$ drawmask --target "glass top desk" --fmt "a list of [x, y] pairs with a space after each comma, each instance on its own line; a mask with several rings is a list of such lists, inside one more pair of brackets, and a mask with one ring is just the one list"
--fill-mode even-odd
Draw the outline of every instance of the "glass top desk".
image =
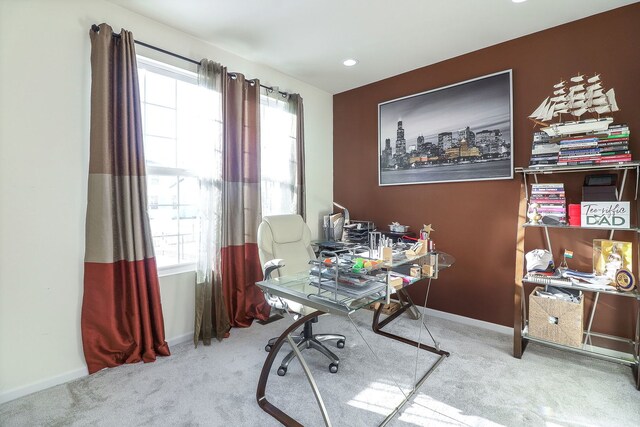
[[[298, 359], [311, 386], [327, 426], [331, 425], [327, 412], [314, 379], [291, 335], [295, 330], [306, 322], [326, 313], [349, 317], [354, 325], [350, 315], [359, 309], [367, 307], [376, 302], [388, 302], [390, 294], [394, 293], [400, 308], [381, 321], [380, 318], [384, 305], [378, 304], [372, 317], [372, 328], [374, 333], [441, 356], [415, 384], [405, 398], [380, 425], [384, 426], [395, 416], [449, 353], [441, 349], [427, 328], [421, 313], [415, 306], [407, 292], [408, 287], [421, 280], [427, 280], [428, 284], [423, 307], [426, 307], [431, 280], [437, 279], [439, 271], [451, 266], [455, 260], [452, 256], [442, 252], [427, 253], [409, 256], [403, 253], [395, 254], [392, 261], [382, 263], [380, 270], [384, 272], [385, 282], [380, 282], [380, 274], [377, 280], [382, 286], [372, 286], [372, 292], [365, 295], [352, 296], [333, 290], [321, 290], [311, 282], [319, 280], [306, 272], [261, 281], [256, 283], [263, 291], [277, 297], [295, 302], [316, 310], [310, 314], [299, 318], [284, 331], [275, 342], [264, 363], [259, 380], [256, 397], [260, 407], [284, 425], [289, 426], [302, 426], [299, 422], [268, 401], [266, 397], [266, 388], [269, 374], [279, 350], [285, 342], [289, 343]], [[432, 346], [384, 331], [383, 328], [406, 311], [414, 319], [421, 319], [420, 326], [426, 328], [434, 344]], [[404, 282], [401, 286], [393, 287], [390, 280], [391, 271], [402, 267], [407, 268], [412, 265], [418, 265], [419, 276]], [[423, 265], [431, 265], [430, 275], [424, 275]]]

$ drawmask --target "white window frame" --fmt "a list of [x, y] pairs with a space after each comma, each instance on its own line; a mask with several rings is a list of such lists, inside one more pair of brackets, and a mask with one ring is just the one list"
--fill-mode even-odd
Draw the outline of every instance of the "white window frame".
[[[144, 69], [151, 72], [188, 83], [198, 85], [198, 76], [195, 72], [180, 68], [139, 55], [137, 55], [137, 64], [139, 69]], [[181, 168], [177, 168], [154, 166], [145, 164], [147, 179], [152, 176], [191, 177], [198, 177], [198, 175], [191, 170]], [[191, 272], [196, 272], [197, 260], [196, 261], [159, 266], [157, 268], [159, 277]], [[179, 186], [178, 188], [178, 202], [180, 199]], [[147, 200], [147, 209], [151, 209]], [[178, 228], [178, 240], [181, 232]], [[181, 208], [178, 207], [178, 213]]]

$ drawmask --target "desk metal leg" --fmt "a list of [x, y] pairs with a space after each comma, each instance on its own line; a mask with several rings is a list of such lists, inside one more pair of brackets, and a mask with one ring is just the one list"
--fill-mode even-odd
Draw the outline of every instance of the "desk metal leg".
[[[374, 313], [372, 324], [372, 328], [375, 333], [404, 343], [439, 355], [448, 357], [450, 353], [435, 347], [431, 346], [397, 335], [386, 332], [381, 329], [395, 319], [407, 310], [414, 306], [410, 301], [409, 296], [405, 294], [403, 297], [400, 309], [380, 322], [380, 315], [383, 308], [382, 303], [378, 306]], [[400, 289], [397, 293], [406, 293], [406, 289]]]
[[306, 322], [320, 316], [324, 313], [319, 310], [297, 320], [280, 335], [273, 346], [266, 359], [261, 372], [256, 393], [257, 402], [263, 410], [287, 427], [302, 427], [304, 426], [277, 407], [268, 401], [266, 397], [266, 387], [269, 375], [274, 362], [277, 355], [284, 342], [289, 340], [292, 347], [298, 356], [304, 371], [312, 387], [315, 396], [318, 401], [326, 425], [330, 425], [325, 408], [314, 380], [309, 371], [307, 366], [294, 343], [289, 339], [291, 333]]
[[327, 427], [331, 427], [331, 423], [325, 406], [316, 383], [307, 364], [302, 355], [298, 347], [293, 340], [290, 335], [287, 335], [287, 339], [292, 347], [295, 354], [298, 359], [309, 382], [317, 401], [323, 417], [324, 422]]
[[433, 373], [438, 366], [448, 355], [448, 353], [445, 355], [441, 355], [438, 359], [424, 375], [420, 379], [415, 385], [408, 395], [406, 395], [402, 402], [387, 416], [379, 426], [379, 427], [383, 427], [387, 425], [400, 411], [405, 405], [414, 395], [430, 375], [432, 373]]
[[420, 313], [415, 305], [411, 303], [410, 299], [408, 297], [408, 293], [407, 295], [403, 288], [401, 292], [397, 292], [397, 297], [399, 302], [401, 306], [408, 305], [408, 314], [411, 319], [416, 320], [420, 318]]
[[[417, 348], [416, 352], [421, 349], [434, 353], [440, 356], [424, 375], [417, 380], [414, 377], [414, 385], [411, 391], [405, 395], [402, 401], [383, 421], [380, 425], [380, 427], [386, 426], [397, 415], [444, 359], [451, 354], [440, 349], [438, 344], [429, 330], [424, 320], [424, 315], [417, 308], [404, 288], [398, 291], [398, 298], [401, 303], [401, 308], [397, 311], [380, 322], [379, 318], [383, 307], [379, 305], [374, 314], [372, 324], [372, 328], [375, 333], [413, 346]], [[429, 346], [417, 341], [383, 331], [381, 329], [407, 310], [411, 310], [410, 313], [419, 313], [415, 319], [420, 318], [421, 324], [420, 329], [424, 326], [434, 343], [435, 347]], [[428, 287], [424, 305], [426, 307], [429, 289]], [[418, 355], [416, 354], [416, 373], [417, 369]]]

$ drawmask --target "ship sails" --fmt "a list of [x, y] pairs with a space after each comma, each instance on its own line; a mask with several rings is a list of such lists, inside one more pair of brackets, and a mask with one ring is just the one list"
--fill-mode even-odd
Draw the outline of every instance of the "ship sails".
[[619, 110], [616, 102], [614, 89], [609, 89], [605, 94], [599, 74], [593, 76], [586, 79], [584, 75], [580, 74], [570, 78], [571, 85], [567, 87], [566, 82], [562, 81], [554, 85], [553, 96], [547, 97], [534, 111], [528, 118], [545, 125], [556, 118], [561, 121], [561, 114], [570, 114], [580, 121], [580, 117], [588, 112], [598, 115], [614, 112]]
[[[550, 134], [552, 128], [554, 133], [566, 133], [559, 128], [567, 124], [562, 122], [562, 115], [568, 115], [572, 116], [571, 120], [580, 121], [582, 116], [588, 113], [594, 114], [598, 118], [585, 120], [592, 122], [602, 122], [599, 127], [611, 122], [611, 118], [601, 119], [600, 115], [614, 112], [619, 110], [615, 97], [614, 88], [605, 91], [599, 73], [591, 77], [586, 77], [581, 73], [569, 79], [569, 83], [562, 81], [553, 85], [552, 95], [547, 97], [533, 112], [529, 117], [533, 122], [549, 127], [542, 130]], [[578, 128], [574, 125], [566, 128], [574, 130]], [[555, 124], [550, 123], [557, 120]]]

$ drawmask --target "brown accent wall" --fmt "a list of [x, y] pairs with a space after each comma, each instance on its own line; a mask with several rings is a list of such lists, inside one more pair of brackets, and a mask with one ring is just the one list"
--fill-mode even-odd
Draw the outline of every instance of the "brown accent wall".
[[[533, 127], [527, 117], [550, 92], [552, 85], [579, 72], [587, 74], [601, 73], [606, 87], [614, 87], [621, 111], [615, 115], [615, 123], [628, 123], [632, 133], [631, 144], [635, 160], [640, 159], [640, 45], [637, 32], [640, 21], [640, 2], [493, 46], [342, 93], [334, 95], [334, 200], [349, 208], [352, 219], [371, 219], [382, 229], [393, 220], [408, 225], [414, 230], [429, 222], [436, 230], [432, 235], [437, 248], [455, 256], [457, 261], [453, 268], [444, 272], [434, 284], [429, 297], [429, 307], [436, 309], [498, 324], [513, 326], [513, 292], [518, 200], [520, 177], [510, 180], [408, 185], [378, 187], [377, 109], [379, 103], [508, 69], [513, 69], [514, 166], [525, 166], [529, 163]], [[573, 249], [576, 255], [570, 267], [589, 270], [591, 239], [607, 237], [603, 231], [563, 230], [552, 235], [556, 263], [564, 248]], [[621, 298], [603, 298], [595, 322], [595, 330], [631, 334], [633, 307]], [[538, 229], [527, 233], [527, 250], [542, 246], [542, 234]], [[579, 202], [580, 177], [573, 177], [568, 198]], [[424, 289], [414, 289], [413, 296], [421, 302], [424, 297]]]

